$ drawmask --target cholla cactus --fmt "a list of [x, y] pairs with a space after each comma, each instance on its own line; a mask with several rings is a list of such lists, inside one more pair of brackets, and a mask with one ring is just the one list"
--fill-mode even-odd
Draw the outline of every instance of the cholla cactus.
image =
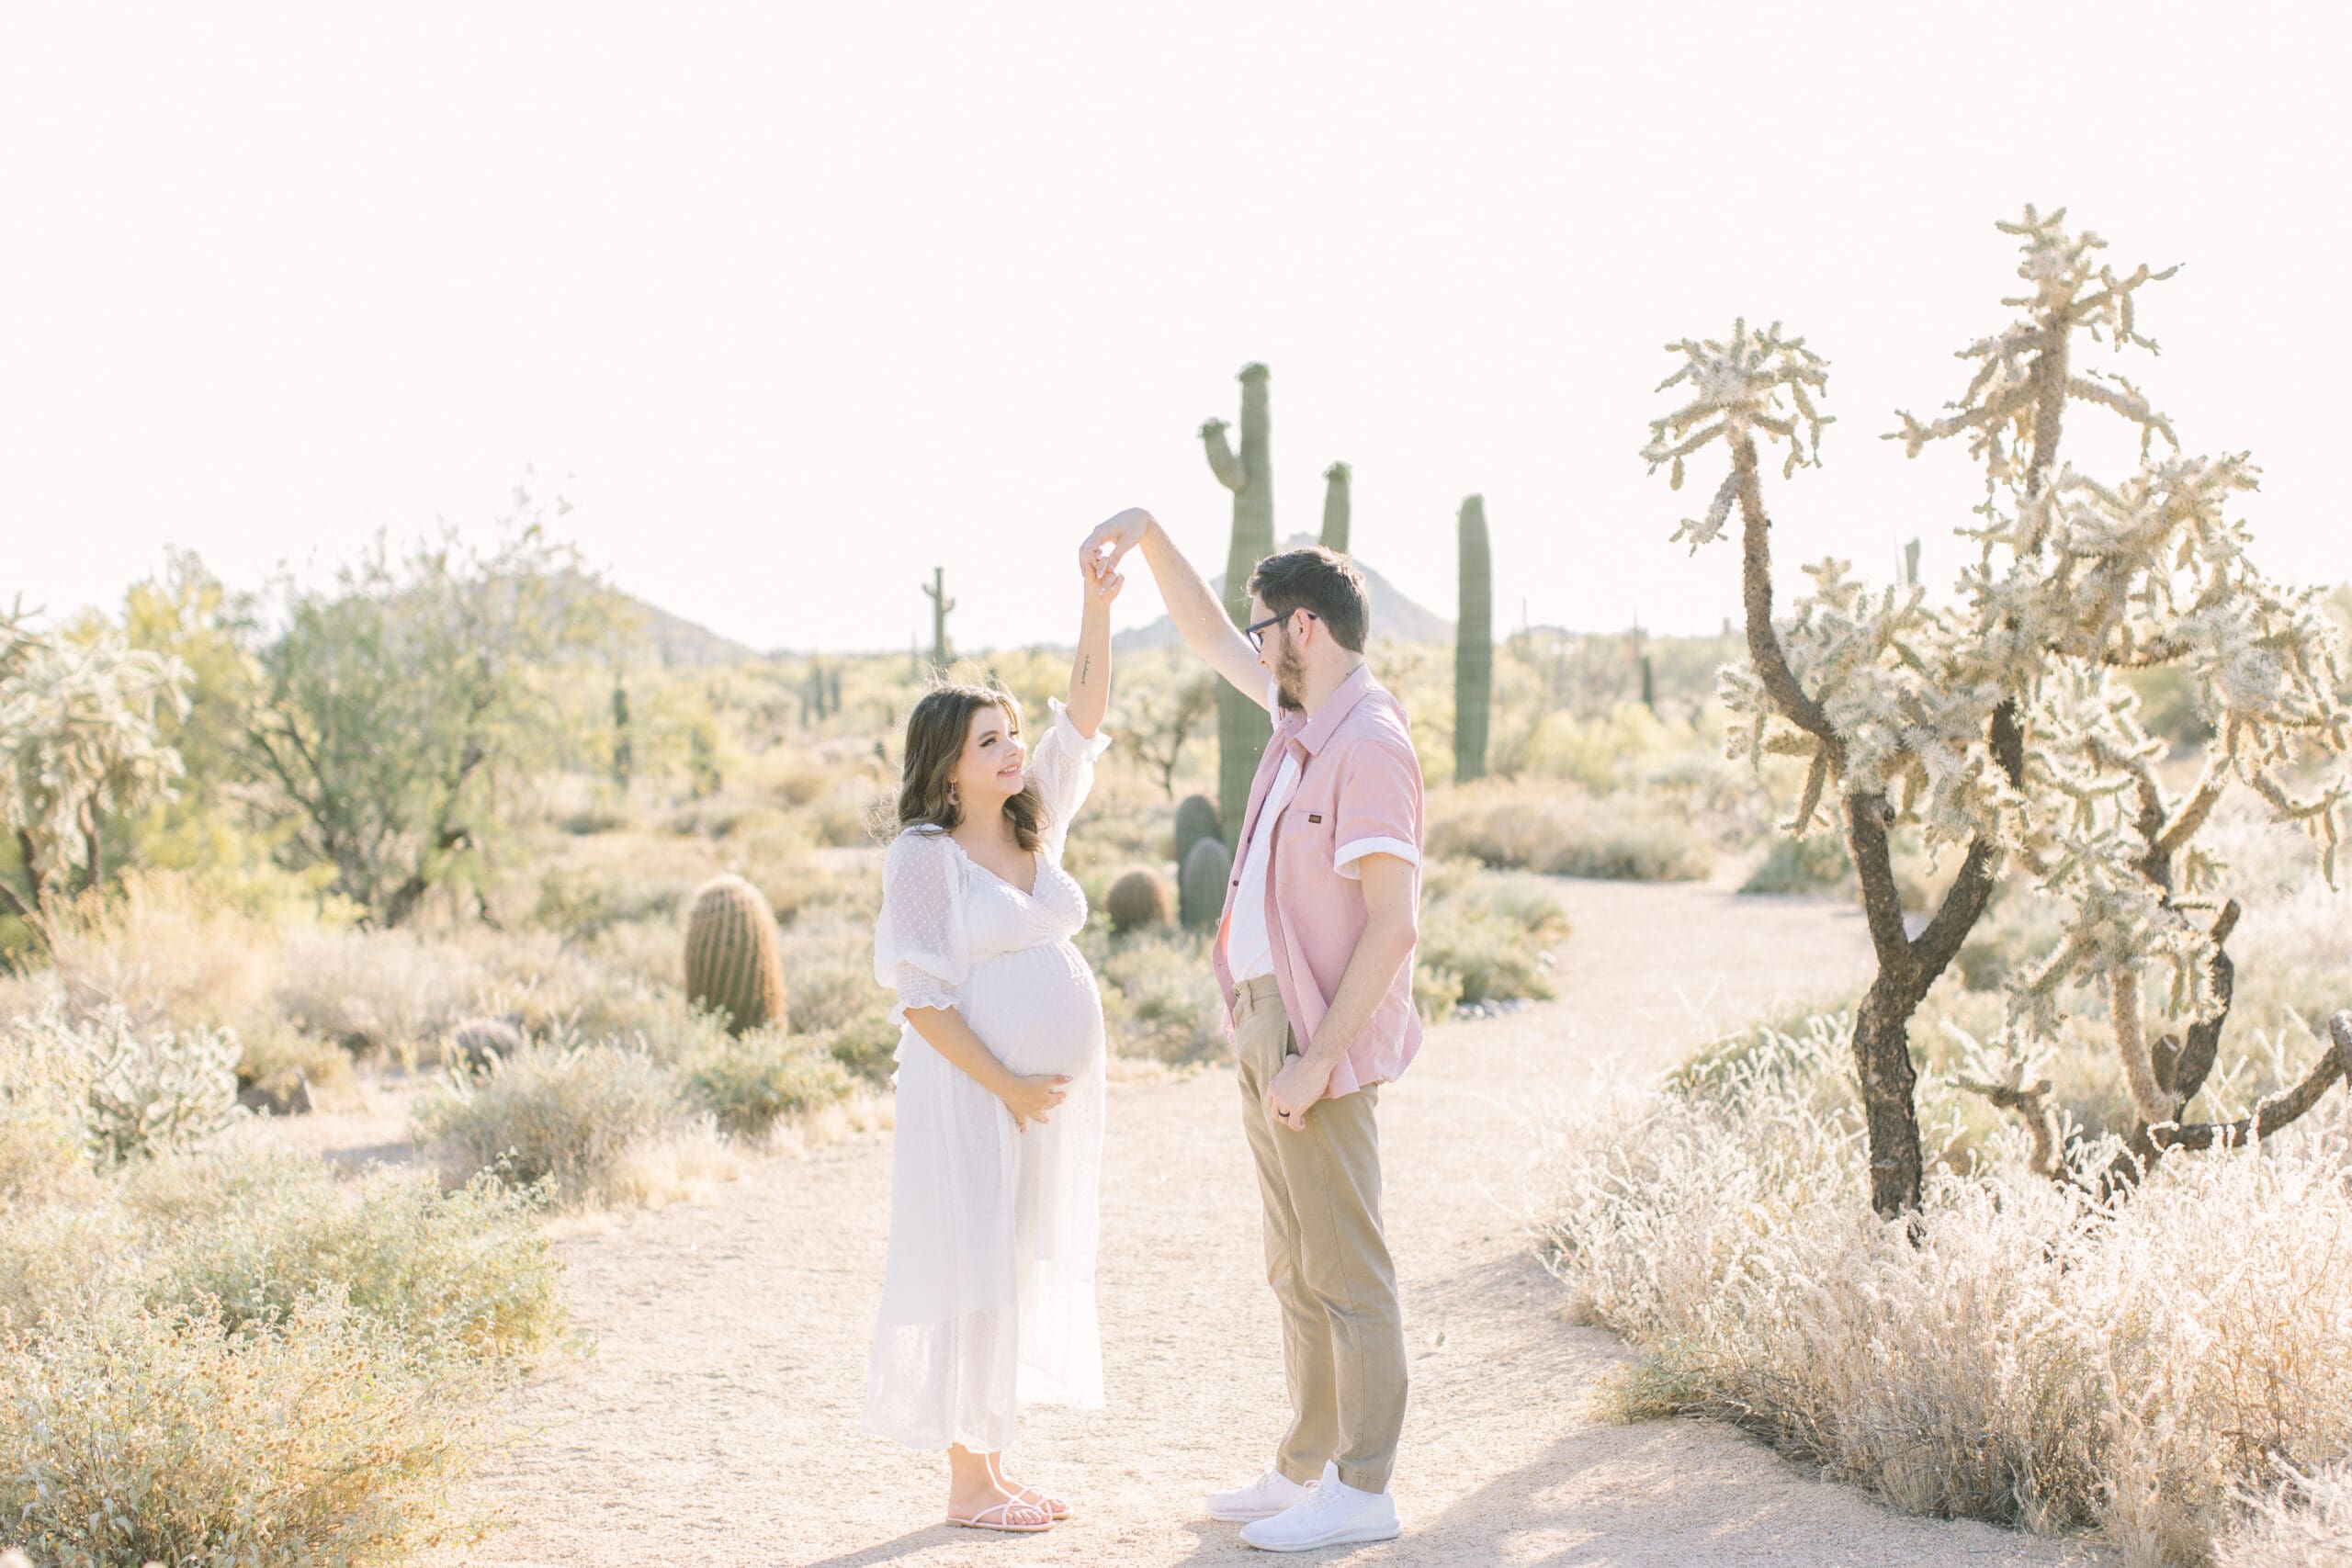
[[111, 628], [85, 642], [31, 632], [16, 615], [0, 617], [0, 829], [16, 839], [28, 884], [22, 893], [0, 881], [0, 909], [25, 915], [40, 913], [75, 882], [87, 888], [107, 879], [108, 824], [170, 795], [184, 769], [178, 752], [163, 739], [157, 716], [164, 707], [186, 716], [189, 671], [177, 659], [132, 648]]
[[[2170, 272], [2118, 273], [2099, 261], [2104, 242], [2030, 209], [2017, 224], [2027, 291], [2004, 302], [2023, 313], [2008, 329], [1960, 351], [1979, 365], [1960, 399], [1932, 423], [1899, 415], [1905, 451], [1962, 438], [1986, 472], [1978, 524], [1961, 531], [1976, 547], [1951, 604], [1932, 604], [1916, 584], [1871, 589], [1835, 559], [1806, 569], [1814, 585], [1785, 619], [1775, 619], [1758, 439], [1784, 446], [1783, 478], [1817, 463], [1826, 363], [1778, 328], [1668, 345], [1685, 361], [1663, 386], [1690, 385], [1691, 400], [1654, 423], [1644, 456], [1680, 482], [1689, 458], [1720, 440], [1731, 462], [1706, 513], [1677, 530], [1696, 549], [1740, 517], [1748, 660], [1723, 678], [1736, 753], [1803, 755], [1811, 764], [1790, 829], [1810, 829], [1832, 791], [1861, 888], [1879, 971], [1858, 1015], [1855, 1043], [1870, 1127], [1874, 1206], [1890, 1216], [1917, 1206], [1921, 1179], [1907, 1021], [1983, 910], [2001, 865], [2011, 857], [2067, 909], [2066, 938], [2049, 963], [2013, 989], [2010, 1034], [2027, 1048], [2052, 1029], [2061, 988], [2088, 983], [2105, 991], [2143, 1156], [2232, 1137], [2229, 1128], [2181, 1129], [2173, 1120], [2209, 1071], [2229, 999], [2225, 940], [2236, 909], [2201, 897], [2224, 873], [2192, 840], [2233, 779], [2313, 834], [2330, 873], [2348, 789], [2340, 780], [2298, 798], [2282, 783], [2289, 765], [2346, 752], [2352, 721], [2340, 706], [2337, 638], [2312, 593], [2281, 588], [2258, 574], [2231, 507], [2257, 477], [2246, 456], [2184, 457], [2172, 423], [2130, 380], [2075, 364], [2080, 339], [2154, 351], [2137, 326], [2138, 290]], [[2201, 780], [2176, 801], [2156, 782], [2163, 745], [2147, 735], [2118, 671], [2162, 665], [2182, 668], [2220, 738]], [[1895, 823], [1918, 824], [1929, 848], [1964, 847], [1960, 877], [1917, 937], [1904, 925], [1886, 838]], [[2084, 403], [2126, 420], [2140, 434], [2139, 469], [2113, 484], [2076, 472], [2058, 457], [2067, 412]], [[2023, 1070], [1976, 1073], [1980, 1087], [2048, 1134], [2037, 1092]], [[2151, 970], [2169, 974], [2165, 1005], [2188, 1033], [2149, 1040], [2143, 989]], [[2315, 1073], [2342, 1071], [2340, 1044]]]

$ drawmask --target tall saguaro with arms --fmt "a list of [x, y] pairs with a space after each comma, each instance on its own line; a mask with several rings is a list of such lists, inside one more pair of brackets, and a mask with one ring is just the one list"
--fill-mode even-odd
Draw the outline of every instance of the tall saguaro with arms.
[[[1212, 417], [1200, 429], [1211, 469], [1233, 495], [1233, 517], [1224, 592], [1225, 607], [1238, 627], [1249, 625], [1249, 580], [1259, 560], [1272, 553], [1274, 542], [1266, 366], [1251, 362], [1238, 374], [1242, 389], [1240, 447], [1238, 456], [1227, 440], [1227, 423]], [[1272, 730], [1271, 717], [1261, 705], [1226, 682], [1218, 689], [1219, 783], [1220, 818], [1229, 833], [1245, 817], [1252, 778]]]

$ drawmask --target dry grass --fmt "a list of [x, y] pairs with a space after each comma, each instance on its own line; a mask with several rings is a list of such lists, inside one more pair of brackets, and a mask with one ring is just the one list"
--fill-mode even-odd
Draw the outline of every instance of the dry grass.
[[1468, 856], [1492, 867], [1620, 880], [1693, 880], [1705, 877], [1713, 866], [1713, 850], [1685, 809], [1668, 798], [1639, 792], [1598, 796], [1572, 787], [1487, 781], [1430, 796], [1426, 843], [1431, 854]]
[[495, 1063], [479, 1081], [454, 1075], [415, 1111], [416, 1133], [451, 1176], [464, 1180], [487, 1171], [517, 1187], [547, 1183], [560, 1204], [609, 1206], [650, 1199], [660, 1201], [698, 1180], [707, 1165], [693, 1151], [716, 1140], [698, 1132], [674, 1072], [641, 1050], [606, 1043], [571, 1046], [535, 1045]]
[[[1802, 1037], [1776, 1034], [1657, 1090], [1626, 1091], [1558, 1126], [1548, 1154], [1544, 1247], [1581, 1313], [1626, 1335], [1644, 1358], [1614, 1391], [1623, 1416], [1701, 1412], [1730, 1419], [1913, 1512], [1986, 1517], [2045, 1532], [2096, 1529], [2136, 1564], [2203, 1562], [2239, 1517], [2242, 1492], [2270, 1483], [2280, 1462], [2312, 1468], [2335, 1461], [2352, 1424], [2352, 1282], [2335, 1262], [2352, 1240], [2352, 1169], [2333, 1123], [2251, 1152], [2170, 1160], [2130, 1201], [2109, 1213], [2024, 1170], [2014, 1134], [1998, 1140], [1999, 1160], [1971, 1175], [1937, 1171], [1915, 1241], [1868, 1214], [1862, 1135], [1839, 1032], [1819, 1026]], [[1953, 1127], [1951, 1089], [1930, 1079], [1924, 1096], [1930, 1130]]]

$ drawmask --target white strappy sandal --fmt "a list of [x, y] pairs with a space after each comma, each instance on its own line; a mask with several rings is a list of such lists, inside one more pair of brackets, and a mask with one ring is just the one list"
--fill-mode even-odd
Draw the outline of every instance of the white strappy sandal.
[[1038, 1487], [1023, 1485], [1016, 1494], [1016, 1501], [1043, 1509], [1055, 1523], [1069, 1517], [1070, 1508], [1064, 1500]]
[[[1052, 1515], [1045, 1508], [1014, 1498], [982, 1509], [970, 1517], [946, 1516], [946, 1522], [958, 1527], [1014, 1533], [1037, 1533], [1049, 1529], [1053, 1522]], [[1037, 1517], [1035, 1523], [1014, 1522], [1012, 1512], [1015, 1508]]]

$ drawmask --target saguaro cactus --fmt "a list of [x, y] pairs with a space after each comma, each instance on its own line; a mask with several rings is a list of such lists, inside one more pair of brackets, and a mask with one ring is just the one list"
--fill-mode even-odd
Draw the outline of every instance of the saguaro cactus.
[[1459, 559], [1459, 605], [1455, 670], [1454, 778], [1463, 783], [1485, 777], [1489, 726], [1492, 657], [1491, 557], [1482, 496], [1474, 493], [1462, 502], [1458, 521]]
[[1351, 468], [1345, 461], [1332, 463], [1324, 475], [1327, 481], [1320, 541], [1325, 547], [1342, 554], [1349, 552], [1351, 512]]
[[[1249, 579], [1258, 561], [1272, 552], [1274, 542], [1266, 366], [1253, 362], [1238, 373], [1242, 389], [1240, 453], [1237, 456], [1227, 442], [1226, 422], [1212, 417], [1200, 431], [1212, 471], [1233, 494], [1233, 519], [1226, 577], [1226, 607], [1238, 627], [1249, 625]], [[1262, 706], [1227, 683], [1220, 683], [1217, 696], [1220, 758], [1219, 775], [1220, 810], [1223, 821], [1238, 824], [1246, 811], [1250, 785], [1261, 756], [1272, 730], [1270, 717]]]
[[946, 596], [944, 590], [944, 568], [935, 567], [933, 582], [923, 587], [923, 591], [933, 601], [933, 632], [932, 660], [934, 669], [944, 671], [949, 664], [952, 652], [946, 631], [946, 616], [956, 606], [956, 601]]
[[769, 903], [755, 886], [731, 873], [712, 879], [698, 888], [692, 905], [684, 947], [684, 973], [689, 1001], [723, 1015], [731, 1032], [738, 1033], [783, 1021], [786, 1001], [776, 923]]
[[1216, 925], [1221, 913], [1232, 867], [1232, 857], [1221, 840], [1210, 836], [1194, 843], [1182, 863], [1179, 892], [1181, 915], [1183, 925], [1195, 930], [1208, 930]]
[[624, 682], [616, 671], [611, 696], [614, 736], [612, 749], [612, 773], [615, 781], [624, 791], [629, 786], [633, 774], [634, 755], [629, 703]]
[[1173, 831], [1174, 860], [1180, 870], [1187, 862], [1193, 846], [1204, 838], [1222, 838], [1215, 803], [1203, 795], [1193, 795], [1180, 803], [1175, 813]]

